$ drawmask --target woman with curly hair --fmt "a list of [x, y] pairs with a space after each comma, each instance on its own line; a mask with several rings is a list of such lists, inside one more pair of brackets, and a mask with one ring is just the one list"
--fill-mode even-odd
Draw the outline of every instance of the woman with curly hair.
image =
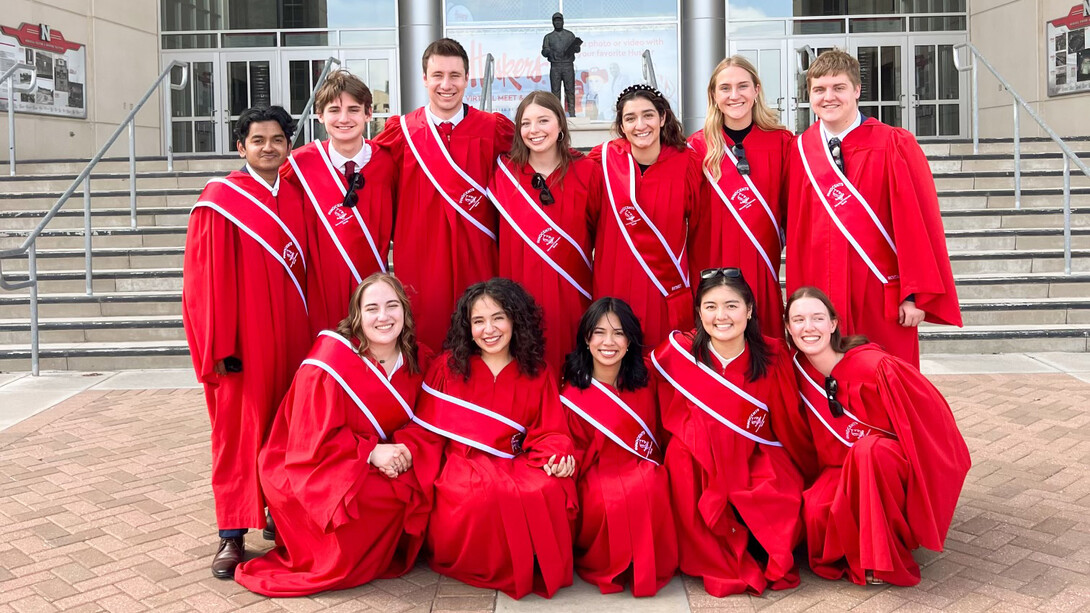
[[[456, 304], [445, 345], [447, 352], [437, 358], [426, 378], [417, 412], [416, 426], [407, 429], [401, 439], [413, 455], [415, 476], [423, 493], [435, 496], [426, 540], [433, 570], [474, 586], [501, 590], [515, 599], [532, 592], [548, 597], [573, 581], [571, 527], [576, 507], [573, 448], [553, 375], [545, 365], [540, 310], [526, 290], [509, 279], [495, 278], [469, 287]], [[434, 493], [429, 490], [434, 476]]]
[[731, 266], [741, 268], [756, 294], [763, 335], [784, 339], [782, 322], [783, 302], [779, 279], [784, 221], [786, 214], [786, 190], [782, 189], [786, 158], [793, 134], [779, 123], [778, 114], [767, 106], [760, 79], [754, 66], [744, 56], [736, 55], [720, 61], [707, 85], [707, 116], [704, 128], [690, 136], [689, 143], [702, 158], [705, 189], [691, 220], [689, 240], [689, 262], [693, 273], [692, 285], [699, 284], [695, 272], [714, 267]]
[[779, 341], [762, 335], [753, 293], [737, 268], [703, 270], [696, 297], [698, 323], [691, 333], [675, 332], [652, 354], [652, 363], [667, 383], [659, 386], [664, 426], [672, 435], [666, 454], [679, 541], [680, 566], [682, 573], [702, 578], [707, 593], [719, 597], [742, 592], [761, 594], [767, 586], [774, 590], [798, 586], [799, 573], [792, 554], [802, 537], [801, 511], [803, 479], [778, 434], [791, 424], [789, 410], [798, 415], [798, 392], [788, 356]]
[[583, 468], [576, 482], [581, 507], [575, 531], [575, 569], [584, 580], [597, 586], [602, 593], [621, 592], [629, 582], [634, 596], [652, 596], [672, 579], [677, 569], [677, 540], [671, 508], [667, 473], [662, 463], [662, 450], [666, 443], [661, 432], [654, 380], [650, 378], [642, 353], [642, 334], [639, 321], [624, 300], [603, 297], [592, 303], [580, 320], [575, 350], [569, 353], [565, 367], [566, 386], [560, 400], [569, 409], [568, 422], [576, 448], [576, 463]]
[[276, 547], [263, 556], [239, 565], [234, 578], [249, 590], [272, 597], [298, 596], [354, 587], [375, 579], [400, 576], [412, 568], [424, 539], [429, 502], [411, 483], [412, 456], [404, 445], [392, 441], [392, 435], [410, 420], [429, 354], [417, 345], [409, 301], [399, 281], [390, 274], [374, 273], [354, 290], [346, 317], [335, 331], [323, 331], [299, 370], [277, 414], [259, 458], [260, 479], [270, 512], [276, 522]]
[[618, 138], [593, 148], [589, 157], [602, 165], [605, 177], [605, 193], [595, 243], [593, 293], [595, 298], [608, 296], [621, 298], [629, 304], [642, 323], [648, 351], [663, 340], [671, 330], [692, 328], [692, 304], [686, 250], [688, 220], [700, 196], [702, 181], [700, 156], [687, 147], [680, 121], [675, 117], [666, 98], [657, 89], [639, 83], [623, 90], [616, 103], [616, 119], [612, 129]]
[[580, 315], [591, 302], [591, 256], [601, 203], [603, 184], [600, 166], [573, 149], [564, 111], [558, 99], [547, 91], [535, 91], [526, 96], [519, 105], [515, 116], [516, 132], [510, 153], [499, 159], [488, 192], [501, 216], [498, 245], [500, 275], [521, 283], [542, 308], [546, 335], [545, 358], [554, 373], [559, 374], [564, 358], [571, 349]]

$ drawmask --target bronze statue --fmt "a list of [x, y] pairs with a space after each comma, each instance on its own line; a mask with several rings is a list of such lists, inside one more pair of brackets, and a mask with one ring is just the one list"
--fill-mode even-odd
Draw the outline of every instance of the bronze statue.
[[562, 14], [558, 12], [552, 16], [554, 31], [547, 34], [543, 39], [542, 55], [550, 62], [550, 83], [552, 93], [560, 100], [562, 82], [564, 91], [564, 104], [569, 117], [575, 117], [575, 76], [574, 65], [575, 55], [580, 52], [583, 41], [568, 30], [564, 28], [564, 19]]

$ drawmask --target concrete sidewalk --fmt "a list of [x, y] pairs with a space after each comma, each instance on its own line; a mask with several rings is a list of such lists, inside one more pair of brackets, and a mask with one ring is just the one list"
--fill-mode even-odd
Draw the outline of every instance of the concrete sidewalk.
[[[1038, 354], [993, 356], [925, 356], [924, 368], [950, 401], [974, 460], [943, 554], [918, 551], [924, 578], [917, 588], [867, 587], [821, 580], [805, 569], [800, 588], [754, 597], [711, 598], [695, 580], [678, 578], [655, 598], [635, 600], [626, 594], [602, 596], [580, 581], [548, 601], [532, 596], [519, 601], [441, 578], [421, 565], [404, 577], [310, 598], [270, 600], [211, 577], [208, 566], [216, 544], [209, 476], [208, 420], [201, 393], [188, 370], [108, 373], [49, 373], [39, 377], [0, 373], [0, 613], [11, 611], [318, 611], [594, 611], [932, 611], [1090, 611], [1090, 354]], [[247, 547], [257, 553], [270, 546], [251, 532]]]

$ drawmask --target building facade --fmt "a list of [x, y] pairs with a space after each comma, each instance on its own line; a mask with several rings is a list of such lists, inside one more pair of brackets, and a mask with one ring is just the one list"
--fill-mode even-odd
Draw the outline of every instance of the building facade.
[[[471, 59], [468, 102], [481, 107], [485, 74], [492, 74], [490, 106], [510, 115], [526, 92], [549, 88], [548, 63], [540, 53], [554, 11], [564, 13], [567, 27], [584, 41], [576, 62], [576, 113], [582, 126], [609, 126], [617, 93], [631, 83], [654, 80], [692, 131], [702, 124], [708, 73], [723, 56], [738, 53], [751, 58], [760, 70], [767, 102], [779, 111], [783, 124], [799, 132], [813, 121], [805, 85], [805, 69], [821, 50], [839, 46], [858, 56], [862, 67], [861, 110], [887, 123], [908, 129], [922, 139], [970, 137], [970, 73], [957, 70], [955, 46], [971, 41], [1061, 135], [1090, 135], [1089, 93], [1048, 94], [1058, 78], [1044, 64], [1070, 63], [1075, 84], [1087, 27], [1063, 33], [1064, 54], [1049, 21], [1071, 14], [1075, 26], [1082, 0], [436, 0], [190, 0], [68, 2], [32, 0], [9, 0], [0, 21], [6, 34], [20, 28], [30, 38], [62, 32], [64, 41], [84, 46], [85, 61], [57, 56], [49, 42], [0, 38], [0, 71], [17, 61], [36, 59], [42, 94], [33, 100], [16, 93], [16, 145], [19, 159], [85, 158], [92, 156], [162, 70], [174, 63], [169, 101], [156, 94], [137, 116], [137, 154], [162, 155], [170, 135], [176, 154], [233, 154], [231, 129], [241, 110], [257, 104], [280, 104], [298, 118], [328, 57], [362, 78], [375, 94], [375, 115], [369, 132], [378, 132], [388, 117], [424, 102], [418, 57], [429, 40], [445, 35], [462, 41]], [[989, 74], [980, 74], [982, 136], [1011, 136], [1011, 98]], [[321, 126], [310, 121], [303, 138], [322, 137]], [[1022, 121], [1023, 135], [1039, 135], [1035, 122]], [[67, 105], [68, 116], [34, 102]], [[7, 108], [7, 85], [0, 86], [0, 111]], [[110, 154], [126, 153], [124, 138]], [[0, 140], [8, 140], [5, 122]]]

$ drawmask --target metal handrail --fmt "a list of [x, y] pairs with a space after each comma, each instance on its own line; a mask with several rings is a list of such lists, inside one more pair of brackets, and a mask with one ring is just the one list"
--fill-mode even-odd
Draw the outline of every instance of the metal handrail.
[[645, 82], [655, 89], [658, 89], [657, 80], [651, 56], [651, 53], [649, 49], [645, 49], [642, 54], [642, 63], [643, 75]]
[[295, 136], [292, 140], [292, 147], [295, 147], [299, 138], [303, 133], [305, 128], [309, 127], [309, 121], [317, 91], [324, 82], [331, 71], [331, 66], [334, 64], [341, 65], [340, 60], [331, 56], [326, 59], [324, 67], [311, 91], [310, 96], [297, 123]]
[[[9, 147], [9, 176], [16, 176], [16, 151], [14, 109], [15, 102], [14, 95], [16, 91], [25, 92], [34, 92], [37, 88], [37, 73], [35, 67], [25, 63], [16, 63], [0, 76], [0, 84], [7, 80], [8, 84], [8, 107], [7, 111], [8, 119]], [[21, 70], [29, 71], [31, 75], [29, 84], [24, 85], [15, 83], [14, 74]]]
[[[1064, 243], [1065, 274], [1070, 275], [1072, 271], [1071, 254], [1071, 215], [1070, 192], [1070, 171], [1072, 162], [1090, 179], [1090, 168], [1078, 156], [1033, 109], [1025, 99], [1016, 92], [1011, 84], [1001, 76], [972, 43], [966, 42], [954, 46], [953, 58], [956, 69], [960, 72], [971, 71], [972, 83], [971, 95], [972, 101], [972, 134], [974, 155], [979, 154], [979, 129], [978, 62], [988, 69], [1006, 91], [1012, 95], [1014, 160], [1015, 208], [1021, 209], [1021, 167], [1019, 105], [1023, 108], [1061, 149], [1064, 161], [1063, 179]], [[971, 65], [963, 66], [960, 57], [960, 51], [963, 47], [971, 52]]]
[[[92, 285], [90, 183], [90, 173], [127, 126], [129, 131], [130, 195], [131, 227], [136, 228], [135, 145], [134, 118], [176, 66], [183, 70], [181, 83], [175, 84], [168, 81], [171, 89], [183, 89], [188, 81], [189, 64], [175, 60], [165, 68], [109, 138], [31, 232], [19, 247], [12, 249], [0, 250], [0, 260], [28, 255], [27, 281], [9, 282], [4, 279], [2, 269], [0, 269], [0, 287], [9, 290], [30, 288], [31, 363], [33, 376], [38, 376], [39, 370], [38, 305], [36, 259], [36, 242], [44, 229], [79, 186], [83, 183], [84, 201], [84, 222], [86, 281], [87, 294], [92, 295]], [[165, 129], [167, 136], [168, 170], [172, 170], [172, 132], [169, 127]], [[168, 93], [165, 102], [169, 122], [171, 101]]]
[[482, 110], [491, 113], [493, 109], [492, 92], [492, 86], [494, 79], [494, 58], [492, 54], [488, 53], [485, 59], [485, 66], [482, 79], [481, 102]]

